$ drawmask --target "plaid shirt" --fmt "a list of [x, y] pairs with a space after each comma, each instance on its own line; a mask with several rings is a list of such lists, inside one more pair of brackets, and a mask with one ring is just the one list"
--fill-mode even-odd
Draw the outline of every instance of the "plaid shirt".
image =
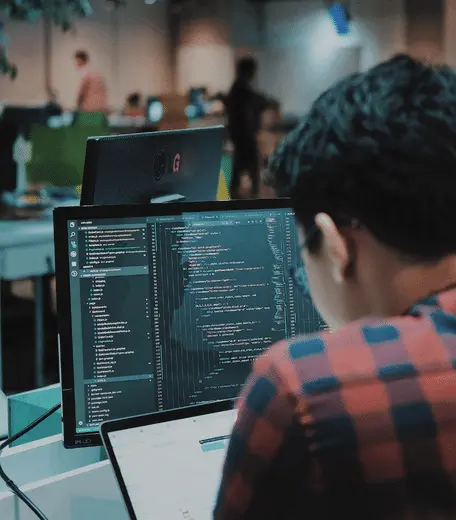
[[385, 320], [365, 319], [332, 333], [328, 332], [277, 344], [257, 360], [239, 401], [239, 413], [227, 454], [222, 482], [214, 514], [215, 520], [274, 519], [333, 519], [346, 517], [352, 519], [456, 519], [456, 291], [452, 289], [422, 301], [404, 315]]

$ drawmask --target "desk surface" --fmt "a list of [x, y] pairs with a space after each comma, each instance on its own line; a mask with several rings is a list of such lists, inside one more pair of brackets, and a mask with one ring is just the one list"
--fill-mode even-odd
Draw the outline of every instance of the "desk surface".
[[43, 209], [20, 208], [16, 208], [0, 205], [0, 223], [3, 221], [12, 221], [35, 220], [43, 218]]
[[13, 221], [0, 221], [0, 249], [36, 244], [49, 243], [53, 243], [53, 223], [52, 219], [45, 219], [41, 220]]
[[54, 272], [54, 256], [53, 223], [52, 217], [36, 210], [6, 208], [2, 207], [0, 211], [0, 278], [6, 280], [13, 280], [40, 276]]
[[53, 222], [52, 217], [41, 210], [25, 208], [20, 209], [0, 206], [0, 249], [8, 248], [18, 246], [34, 244], [53, 241]]

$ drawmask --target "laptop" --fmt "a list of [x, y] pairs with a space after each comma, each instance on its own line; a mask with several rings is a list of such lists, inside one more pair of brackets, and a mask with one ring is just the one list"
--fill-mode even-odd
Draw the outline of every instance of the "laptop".
[[216, 200], [220, 176], [223, 144], [225, 131], [223, 126], [201, 128], [88, 138], [87, 143], [81, 197], [81, 205], [101, 205], [142, 204], [185, 201], [190, 202]]
[[230, 436], [238, 412], [233, 408], [233, 400], [212, 403], [106, 422], [101, 425], [101, 436], [112, 466], [127, 510], [131, 520], [179, 520], [184, 519], [211, 520]]

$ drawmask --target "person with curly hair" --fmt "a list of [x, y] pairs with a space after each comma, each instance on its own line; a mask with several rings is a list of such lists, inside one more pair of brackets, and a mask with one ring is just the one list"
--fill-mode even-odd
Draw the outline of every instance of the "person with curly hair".
[[314, 303], [331, 330], [309, 336], [292, 338], [275, 345], [256, 361], [238, 403], [238, 418], [230, 441], [214, 516], [215, 520], [335, 518], [397, 520], [456, 518], [456, 233], [452, 228], [456, 218], [456, 73], [448, 67], [432, 67], [401, 54], [363, 73], [353, 75], [331, 88], [316, 101], [302, 124], [281, 142], [271, 162], [271, 170], [279, 186], [289, 188], [297, 222], [302, 262], [293, 272], [295, 282], [313, 297]]

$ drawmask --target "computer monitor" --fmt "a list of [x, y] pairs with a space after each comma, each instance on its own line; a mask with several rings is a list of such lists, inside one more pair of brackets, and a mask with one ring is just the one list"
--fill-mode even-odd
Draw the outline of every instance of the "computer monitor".
[[51, 102], [47, 104], [38, 106], [16, 106], [10, 105], [6, 106], [0, 116], [0, 194], [7, 192], [13, 192], [18, 188], [17, 167], [13, 152], [15, 140], [21, 135], [28, 140], [33, 125], [39, 125], [46, 126], [50, 117], [61, 112], [61, 108]]
[[14, 124], [17, 128], [17, 132], [22, 134], [26, 138], [29, 136], [31, 128], [34, 124], [39, 124], [43, 126], [47, 126], [48, 121], [51, 116], [60, 115], [62, 111], [60, 106], [52, 102], [50, 102], [37, 106], [23, 106], [7, 105], [3, 111], [2, 116], [3, 121]]
[[69, 448], [100, 444], [98, 429], [101, 422], [130, 416], [236, 398], [251, 370], [251, 362], [274, 342], [299, 334], [320, 331], [325, 326], [309, 299], [294, 283], [288, 271], [298, 263], [299, 250], [293, 212], [288, 199], [215, 202], [57, 208], [54, 213], [58, 316], [59, 321], [64, 443]]
[[81, 205], [147, 204], [151, 202], [196, 201], [215, 200], [219, 183], [224, 130], [223, 126], [213, 127], [90, 138], [87, 143], [81, 198]]

